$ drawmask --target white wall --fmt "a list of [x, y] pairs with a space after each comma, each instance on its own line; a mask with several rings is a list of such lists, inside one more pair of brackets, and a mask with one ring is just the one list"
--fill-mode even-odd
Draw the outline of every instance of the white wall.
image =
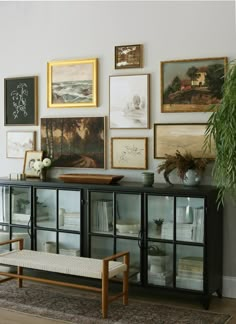
[[[178, 122], [188, 123], [195, 122], [206, 122], [210, 113], [177, 113], [165, 114], [160, 112], [160, 61], [182, 59], [217, 57], [226, 56], [231, 59], [236, 57], [235, 26], [235, 1], [229, 1], [122, 1], [91, 1], [23, 2], [0, 2], [0, 37], [1, 43], [0, 58], [0, 75], [1, 79], [0, 96], [0, 161], [1, 167], [0, 176], [5, 176], [12, 172], [22, 172], [23, 160], [19, 160], [6, 158], [6, 131], [11, 130], [37, 130], [37, 148], [40, 149], [40, 126], [16, 127], [4, 126], [4, 78], [37, 75], [39, 79], [39, 117], [82, 116], [109, 116], [109, 75], [151, 73], [151, 123]], [[47, 108], [47, 86], [46, 63], [55, 60], [88, 58], [97, 57], [99, 61], [99, 107], [83, 109], [79, 108], [61, 109]], [[234, 255], [235, 238], [234, 231], [236, 227], [235, 206], [227, 201], [224, 218], [224, 274], [230, 278], [236, 275], [236, 259]], [[110, 148], [109, 141], [111, 136], [147, 136], [149, 140], [149, 169], [156, 171], [158, 160], [153, 160], [153, 127], [148, 130], [107, 130], [107, 161], [108, 169], [101, 172], [122, 174], [126, 176], [126, 180], [141, 180], [141, 171], [110, 170]], [[114, 70], [114, 45], [137, 44], [144, 44], [144, 68], [128, 70]], [[72, 170], [55, 169], [51, 174], [55, 176]], [[212, 182], [209, 169], [204, 179], [204, 183]], [[155, 173], [155, 182], [163, 182], [163, 176]], [[72, 172], [84, 172], [80, 168]], [[89, 170], [89, 172], [98, 172], [98, 170]]]

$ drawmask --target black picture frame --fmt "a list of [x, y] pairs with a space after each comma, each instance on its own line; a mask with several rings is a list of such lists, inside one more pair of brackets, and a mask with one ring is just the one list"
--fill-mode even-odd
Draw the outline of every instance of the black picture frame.
[[11, 125], [13, 126], [38, 125], [38, 76], [26, 76], [26, 77], [4, 78], [4, 124], [6, 126]]

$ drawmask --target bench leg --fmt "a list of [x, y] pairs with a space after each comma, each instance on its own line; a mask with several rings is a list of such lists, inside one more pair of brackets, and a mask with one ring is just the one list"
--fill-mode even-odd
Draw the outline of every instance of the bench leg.
[[[17, 273], [18, 275], [22, 275], [23, 273], [23, 268], [18, 266], [17, 269]], [[18, 288], [22, 288], [23, 279], [18, 278]]]
[[129, 255], [125, 255], [124, 258], [124, 262], [127, 266], [127, 271], [123, 272], [123, 305], [128, 305], [128, 281], [129, 265]]
[[108, 262], [104, 262], [103, 265], [102, 283], [102, 316], [103, 318], [107, 318], [108, 308], [108, 279], [109, 281], [108, 274]]

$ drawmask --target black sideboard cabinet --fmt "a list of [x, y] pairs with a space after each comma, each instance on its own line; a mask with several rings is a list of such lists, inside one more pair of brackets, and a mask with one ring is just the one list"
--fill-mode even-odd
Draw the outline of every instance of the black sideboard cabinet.
[[[21, 236], [25, 238], [25, 248], [56, 253], [97, 258], [102, 258], [123, 250], [129, 250], [131, 258], [130, 271], [130, 284], [142, 288], [157, 291], [163, 289], [175, 292], [188, 293], [199, 296], [205, 308], [209, 307], [210, 297], [215, 291], [221, 298], [222, 290], [222, 208], [217, 209], [217, 191], [215, 187], [209, 186], [188, 187], [179, 185], [170, 186], [165, 184], [155, 184], [151, 187], [146, 187], [141, 183], [135, 182], [131, 183], [121, 182], [117, 184], [108, 185], [64, 183], [56, 179], [49, 180], [44, 182], [39, 180], [10, 180], [2, 178], [0, 182], [0, 241]], [[161, 226], [156, 225], [155, 220], [161, 220]], [[12, 244], [11, 249], [15, 249], [16, 245]]]

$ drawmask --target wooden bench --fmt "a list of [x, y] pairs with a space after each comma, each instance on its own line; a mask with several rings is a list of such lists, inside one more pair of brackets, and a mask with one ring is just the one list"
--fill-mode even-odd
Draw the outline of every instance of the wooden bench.
[[[99, 292], [102, 294], [102, 314], [103, 318], [107, 317], [109, 303], [121, 297], [123, 298], [123, 304], [128, 305], [128, 283], [129, 261], [129, 252], [121, 252], [103, 259], [102, 260], [98, 259], [72, 256], [35, 251], [23, 249], [23, 237], [2, 242], [0, 242], [0, 246], [17, 242], [19, 242], [19, 249], [5, 252], [0, 254], [0, 264], [8, 265], [17, 267], [17, 273], [0, 272], [0, 276], [8, 277], [0, 280], [0, 283], [13, 279], [18, 279], [18, 288], [22, 288], [23, 279], [50, 284], [55, 284], [60, 286], [64, 286]], [[101, 287], [95, 287], [46, 279], [25, 275], [23, 275], [23, 268], [28, 268], [77, 276], [97, 279], [101, 279]], [[109, 279], [121, 274], [122, 274], [122, 292], [111, 296], [110, 297], [108, 291], [109, 285]], [[115, 260], [122, 257], [122, 262], [121, 262]]]

